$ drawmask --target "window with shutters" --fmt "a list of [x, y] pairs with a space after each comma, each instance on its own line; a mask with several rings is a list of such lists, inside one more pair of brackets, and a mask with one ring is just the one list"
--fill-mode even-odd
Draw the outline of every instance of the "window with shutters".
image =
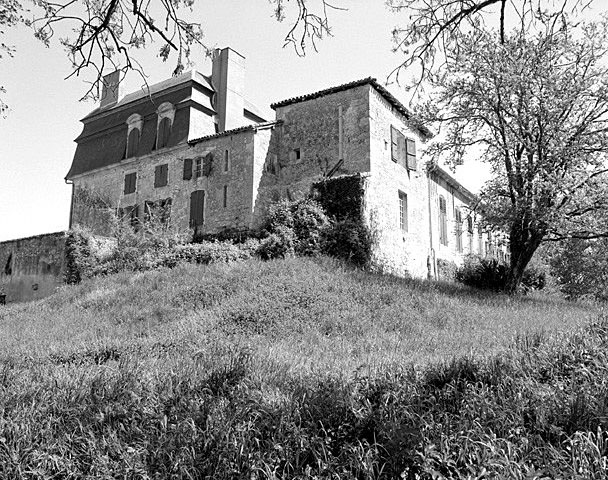
[[133, 114], [126, 120], [127, 128], [127, 144], [125, 154], [125, 158], [130, 158], [138, 155], [139, 144], [141, 133], [143, 126], [143, 118], [138, 114]]
[[130, 194], [135, 192], [136, 190], [136, 180], [137, 176], [136, 171], [132, 173], [126, 174], [124, 180], [124, 194]]
[[478, 253], [480, 256], [484, 256], [483, 245], [483, 233], [481, 225], [479, 225], [478, 228]]
[[392, 161], [400, 165], [405, 166], [405, 136], [398, 130], [393, 126], [391, 126], [391, 157]]
[[408, 231], [408, 214], [407, 195], [399, 190], [398, 196], [399, 200], [399, 219], [400, 227], [401, 231], [406, 232]]
[[154, 187], [156, 188], [166, 186], [168, 183], [168, 164], [162, 164], [164, 165], [159, 165], [155, 167], [155, 176]]
[[202, 160], [202, 175], [206, 177], [210, 177], [213, 170], [213, 164], [214, 158], [213, 153], [208, 153], [210, 154], [205, 155]]
[[204, 190], [198, 190], [192, 192], [190, 198], [190, 227], [196, 230], [203, 226], [204, 222], [204, 214], [205, 194]]
[[157, 126], [156, 147], [157, 149], [165, 147], [169, 145], [169, 142], [175, 114], [175, 108], [170, 102], [165, 102], [160, 105], [157, 110]]
[[228, 186], [226, 185], [224, 185], [223, 190], [223, 207], [226, 208], [227, 206], [228, 190]]
[[202, 165], [203, 167], [203, 161], [202, 157], [199, 157], [195, 159], [194, 169], [195, 173], [195, 178], [199, 178], [202, 176], [203, 170]]
[[445, 197], [441, 196], [439, 198], [439, 217], [440, 239], [440, 243], [447, 246], [448, 245], [447, 226], [447, 207]]
[[144, 219], [146, 223], [150, 223], [167, 225], [170, 220], [172, 200], [171, 198], [168, 198], [155, 201], [146, 201], [144, 205]]
[[462, 236], [462, 214], [460, 209], [456, 207], [455, 212], [455, 224], [456, 246], [457, 252], [462, 253], [463, 249]]
[[228, 172], [230, 167], [230, 157], [229, 150], [226, 149], [224, 152], [224, 172]]
[[117, 215], [118, 219], [122, 222], [128, 221], [131, 226], [136, 230], [140, 229], [139, 228], [139, 205], [135, 205], [131, 206], [125, 207], [117, 209]]
[[188, 180], [192, 179], [193, 169], [193, 159], [189, 158], [185, 159], [184, 158], [183, 171], [183, 178], [184, 180]]
[[416, 147], [416, 141], [410, 138], [406, 138], [405, 141], [406, 152], [405, 152], [407, 168], [410, 170], [417, 170]]

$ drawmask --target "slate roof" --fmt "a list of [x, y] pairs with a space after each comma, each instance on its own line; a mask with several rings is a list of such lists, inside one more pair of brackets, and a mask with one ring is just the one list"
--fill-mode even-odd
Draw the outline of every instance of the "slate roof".
[[[271, 108], [275, 110], [280, 107], [292, 104], [315, 99], [328, 95], [344, 91], [364, 85], [370, 85], [401, 114], [408, 120], [413, 120], [413, 115], [410, 110], [406, 107], [393, 95], [373, 77], [368, 77], [363, 79], [347, 83], [308, 94], [287, 99], [271, 104]], [[432, 133], [426, 127], [416, 127], [425, 137], [431, 137]]]
[[150, 96], [168, 89], [182, 84], [192, 80], [211, 91], [214, 91], [209, 77], [206, 76], [195, 70], [189, 70], [179, 75], [154, 84], [147, 87], [143, 87], [136, 91], [128, 94], [123, 97], [115, 104], [109, 105], [103, 108], [98, 107], [82, 119], [84, 120], [104, 112], [115, 109], [139, 99]]

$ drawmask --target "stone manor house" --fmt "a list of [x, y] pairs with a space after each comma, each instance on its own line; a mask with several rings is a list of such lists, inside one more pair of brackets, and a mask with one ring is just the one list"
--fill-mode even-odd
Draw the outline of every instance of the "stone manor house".
[[373, 260], [388, 271], [424, 278], [437, 278], [437, 260], [459, 261], [465, 253], [487, 254], [497, 248], [497, 237], [483, 231], [469, 209], [476, 197], [439, 166], [429, 167], [421, 162], [420, 155], [431, 133], [414, 125], [409, 110], [372, 77], [271, 104], [277, 117], [270, 121], [244, 97], [245, 58], [230, 48], [214, 51], [211, 76], [191, 71], [122, 97], [117, 72], [106, 76], [100, 106], [83, 119], [84, 129], [78, 138], [73, 163], [65, 179], [74, 185], [70, 225], [81, 224], [96, 228], [95, 212], [82, 203], [78, 191], [94, 192], [134, 222], [161, 210], [176, 227], [214, 234], [226, 228], [253, 228], [262, 221], [268, 203], [279, 198], [297, 198], [309, 193], [312, 183], [325, 177], [359, 173], [365, 177], [365, 219], [378, 234]]
[[[271, 104], [276, 119], [270, 120], [244, 97], [245, 58], [230, 48], [214, 51], [211, 76], [191, 71], [123, 97], [120, 92], [118, 72], [105, 76], [100, 106], [82, 120], [84, 125], [66, 181], [73, 185], [70, 226], [85, 225], [102, 236], [108, 232], [101, 213], [115, 207], [124, 221], [140, 222], [158, 213], [175, 228], [206, 234], [218, 233], [226, 228], [248, 230], [263, 221], [268, 204], [281, 198], [297, 199], [309, 193], [313, 183], [325, 178], [357, 174], [364, 179], [363, 219], [375, 233], [373, 262], [393, 274], [436, 279], [447, 262], [460, 263], [465, 254], [505, 254], [497, 235], [483, 230], [470, 210], [476, 197], [439, 166], [421, 163], [420, 155], [431, 133], [416, 126], [408, 109], [372, 77]], [[8, 301], [38, 298], [51, 292], [61, 280], [65, 236], [62, 232], [0, 243], [0, 289], [8, 292]]]

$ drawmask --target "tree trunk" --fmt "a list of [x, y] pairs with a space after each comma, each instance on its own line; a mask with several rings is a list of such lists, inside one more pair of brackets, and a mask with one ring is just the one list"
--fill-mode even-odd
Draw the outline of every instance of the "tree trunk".
[[511, 295], [517, 292], [521, 283], [525, 269], [542, 241], [543, 235], [542, 233], [530, 228], [524, 228], [512, 227], [510, 234], [510, 266], [505, 287], [505, 291]]

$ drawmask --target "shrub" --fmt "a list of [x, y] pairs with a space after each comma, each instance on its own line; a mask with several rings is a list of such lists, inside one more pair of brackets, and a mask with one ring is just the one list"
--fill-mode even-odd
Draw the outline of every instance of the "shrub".
[[[507, 280], [509, 271], [509, 265], [496, 259], [491, 257], [482, 258], [472, 255], [466, 257], [463, 265], [456, 270], [455, 275], [455, 279], [461, 283], [475, 288], [496, 291], [500, 291], [504, 290]], [[546, 279], [544, 271], [537, 267], [533, 266], [526, 269], [523, 275], [521, 284], [523, 292], [525, 293], [531, 290], [540, 290], [545, 287]]]
[[325, 229], [329, 226], [329, 221], [322, 207], [316, 202], [309, 199], [306, 199], [295, 203], [292, 208], [293, 226], [295, 237], [295, 250], [298, 255], [315, 255], [321, 253], [321, 248], [323, 233]]
[[278, 226], [273, 233], [271, 233], [265, 238], [261, 242], [257, 252], [260, 257], [265, 260], [280, 258], [283, 258], [294, 255], [295, 251], [294, 247], [295, 237], [293, 230], [287, 227]]
[[204, 264], [224, 262], [224, 263], [246, 259], [252, 256], [249, 250], [238, 246], [231, 242], [222, 242], [217, 241], [213, 242], [204, 242], [193, 244], [181, 245], [175, 248], [173, 255], [168, 255], [164, 261], [164, 266], [174, 266], [169, 263], [185, 262], [190, 263]]
[[369, 229], [358, 220], [350, 218], [332, 222], [331, 226], [324, 231], [323, 240], [323, 251], [331, 256], [347, 260], [358, 266], [365, 266], [369, 264], [372, 243], [371, 236]]
[[282, 200], [270, 205], [265, 225], [265, 229], [268, 235], [262, 242], [260, 253], [262, 258], [281, 258], [294, 253], [301, 255], [315, 255], [321, 253], [321, 247], [323, 232], [329, 225], [329, 221], [321, 206], [311, 199], [305, 199], [294, 201]]
[[440, 280], [449, 281], [454, 281], [457, 277], [456, 278], [457, 270], [457, 265], [452, 261], [441, 259], [437, 259], [437, 275]]

